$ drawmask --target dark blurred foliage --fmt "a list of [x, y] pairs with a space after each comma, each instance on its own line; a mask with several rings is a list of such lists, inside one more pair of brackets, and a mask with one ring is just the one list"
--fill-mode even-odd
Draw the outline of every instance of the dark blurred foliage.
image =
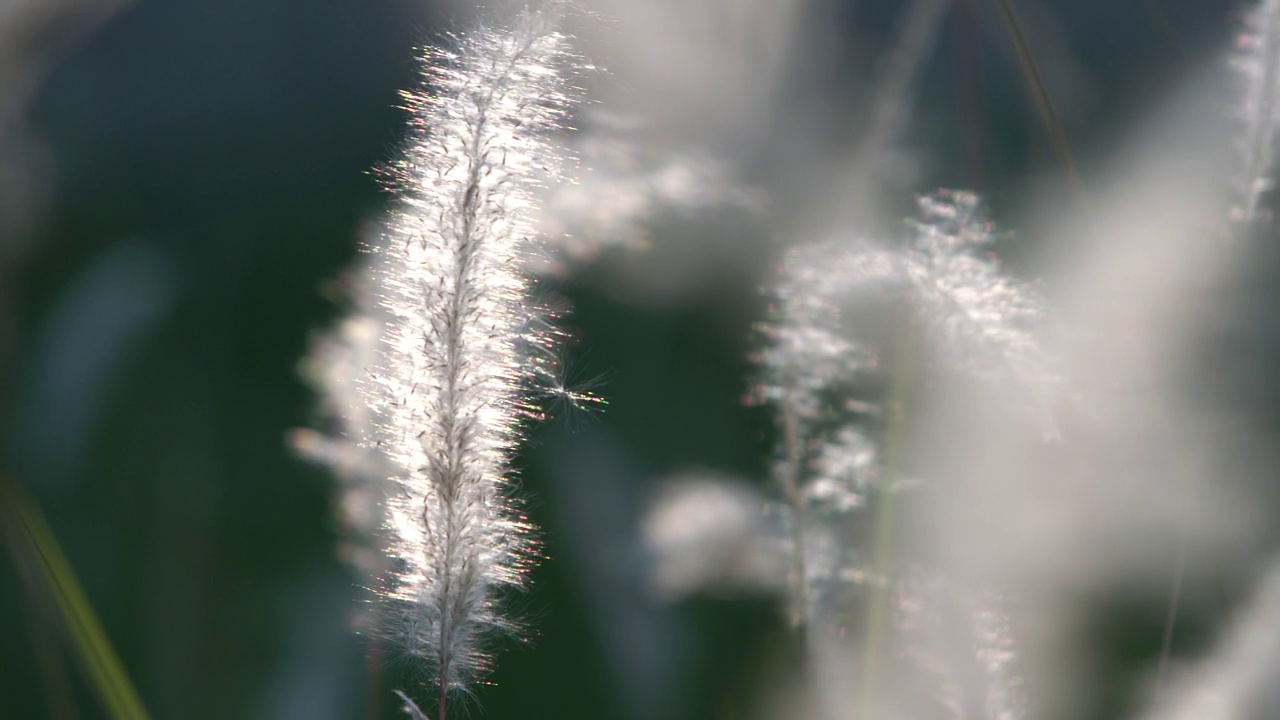
[[[414, 670], [351, 631], [353, 612], [368, 596], [338, 556], [331, 478], [293, 455], [284, 442], [290, 428], [315, 424], [315, 399], [296, 371], [310, 338], [342, 312], [341, 282], [363, 227], [387, 200], [367, 171], [392, 157], [404, 129], [396, 91], [417, 83], [414, 49], [463, 12], [411, 0], [191, 0], [138, 0], [80, 42], [45, 75], [26, 114], [25, 134], [50, 158], [51, 189], [22, 234], [21, 253], [5, 253], [6, 354], [3, 470], [34, 493], [154, 718], [344, 718], [397, 716], [392, 687], [422, 694]], [[687, 467], [714, 467], [764, 481], [774, 429], [764, 410], [745, 407], [753, 323], [765, 310], [757, 289], [774, 257], [751, 258], [748, 271], [664, 303], [633, 305], [606, 291], [631, 260], [620, 250], [564, 280], [559, 289], [570, 301], [571, 360], [586, 376], [607, 375], [605, 412], [557, 418], [535, 429], [522, 465], [523, 486], [549, 555], [516, 607], [529, 620], [528, 642], [505, 648], [469, 714], [493, 718], [747, 718], [764, 689], [791, 671], [796, 655], [775, 604], [761, 600], [700, 599], [670, 608], [649, 606], [632, 537], [653, 478]], [[997, 210], [1028, 173], [1056, 171], [1006, 39], [951, 16], [924, 79], [909, 136], [929, 151], [920, 189], [981, 179]], [[1090, 96], [1063, 98], [1063, 114], [1078, 149], [1104, 143], [1135, 111], [1194, 63], [1213, 62], [1231, 30], [1231, 3], [1164, 0], [1158, 22], [1142, 0], [1042, 3], [1061, 35], [1041, 37], [1072, 49]], [[28, 602], [7, 563], [0, 575], [0, 717], [50, 717], [48, 693], [65, 682], [77, 711], [53, 717], [99, 717], [101, 712], [68, 655], [42, 667], [36, 649], [62, 644], [54, 616]], [[894, 24], [898, 1], [819, 3], [807, 22], [828, 24], [843, 41], [836, 56], [811, 59], [862, 76]], [[1118, 607], [1099, 630], [1116, 636], [1117, 671], [1159, 647], [1159, 619]], [[799, 84], [790, 102], [828, 103], [831, 121], [810, 140], [815, 154], [846, 140], [849, 98], [822, 96]], [[713, 229], [676, 218], [657, 218], [648, 235], [690, 242]], [[959, 77], [957, 59], [976, 48], [985, 70], [980, 88]], [[965, 107], [982, 106], [979, 148], [967, 140]], [[769, 186], [770, 153], [763, 149], [750, 172]]]

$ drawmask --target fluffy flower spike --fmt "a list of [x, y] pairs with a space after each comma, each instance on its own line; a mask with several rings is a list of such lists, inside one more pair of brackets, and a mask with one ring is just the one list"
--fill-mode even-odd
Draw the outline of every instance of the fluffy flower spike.
[[575, 94], [565, 77], [577, 64], [551, 10], [526, 12], [511, 29], [482, 27], [452, 39], [452, 48], [426, 51], [427, 89], [403, 94], [412, 117], [412, 136], [401, 158], [383, 173], [399, 198], [377, 253], [375, 292], [387, 318], [375, 374], [365, 385], [365, 397], [380, 418], [376, 434], [395, 471], [387, 515], [392, 571], [384, 590], [395, 624], [390, 631], [410, 654], [426, 659], [440, 686], [440, 718], [448, 690], [464, 690], [487, 670], [486, 637], [513, 629], [498, 604], [504, 589], [522, 587], [534, 552], [530, 525], [510, 501], [511, 462], [538, 378], [546, 373], [555, 336], [532, 298], [528, 263], [540, 250], [535, 227], [540, 186], [558, 174], [559, 156], [550, 134], [561, 126]]

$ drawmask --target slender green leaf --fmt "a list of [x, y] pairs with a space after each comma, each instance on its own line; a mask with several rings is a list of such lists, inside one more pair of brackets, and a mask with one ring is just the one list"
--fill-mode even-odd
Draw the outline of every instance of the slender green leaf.
[[[0, 476], [0, 524], [17, 564], [35, 569], [35, 577], [28, 577], [28, 591], [35, 595], [46, 591], [54, 602], [65, 625], [72, 650], [103, 706], [113, 720], [147, 720], [148, 715], [48, 524], [34, 503], [8, 478]], [[34, 587], [40, 581], [44, 587]]]

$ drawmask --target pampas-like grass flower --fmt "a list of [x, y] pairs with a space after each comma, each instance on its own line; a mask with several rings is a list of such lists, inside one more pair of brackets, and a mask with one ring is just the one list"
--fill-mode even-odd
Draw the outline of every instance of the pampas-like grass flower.
[[408, 654], [425, 659], [439, 686], [439, 717], [444, 719], [449, 691], [464, 690], [487, 670], [486, 639], [515, 629], [499, 604], [504, 590], [522, 587], [535, 550], [530, 525], [511, 500], [511, 463], [539, 379], [550, 372], [548, 353], [556, 337], [531, 294], [530, 259], [541, 251], [535, 229], [539, 187], [556, 176], [559, 157], [550, 134], [561, 125], [573, 94], [565, 74], [576, 63], [551, 9], [525, 12], [510, 29], [483, 27], [452, 38], [452, 48], [426, 52], [427, 87], [403, 94], [412, 118], [412, 135], [401, 158], [385, 171], [397, 200], [376, 255], [373, 293], [387, 318], [375, 367], [364, 385], [364, 395], [378, 418], [373, 435], [394, 469], [386, 512], [392, 568], [381, 592], [388, 602], [389, 634]]

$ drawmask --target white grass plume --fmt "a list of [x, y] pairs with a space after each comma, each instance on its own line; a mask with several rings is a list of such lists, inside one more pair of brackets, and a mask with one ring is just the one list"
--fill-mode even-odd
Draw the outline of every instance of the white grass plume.
[[1015, 392], [1024, 411], [1039, 420], [1046, 435], [1055, 434], [1050, 414], [1058, 377], [1034, 332], [1044, 316], [1043, 303], [1034, 289], [1009, 277], [989, 251], [997, 236], [976, 195], [965, 191], [941, 191], [919, 199], [921, 218], [911, 223], [912, 235], [899, 247], [863, 240], [809, 244], [793, 248], [782, 266], [770, 323], [764, 326], [767, 345], [758, 356], [763, 378], [757, 395], [777, 408], [782, 435], [778, 471], [791, 516], [794, 553], [792, 621], [796, 623], [812, 621], [817, 600], [808, 586], [821, 579], [808, 553], [814, 523], [805, 519], [806, 510], [823, 510], [839, 515], [861, 506], [868, 491], [883, 483], [881, 464], [887, 462], [882, 434], [894, 432], [882, 397], [888, 363], [913, 362], [904, 351], [916, 341], [903, 342], [903, 333], [920, 333], [928, 363], [988, 388]]
[[487, 669], [485, 639], [514, 628], [498, 606], [502, 589], [522, 587], [533, 553], [530, 525], [510, 501], [511, 462], [529, 406], [533, 384], [546, 369], [545, 352], [555, 339], [531, 297], [527, 262], [538, 250], [535, 210], [539, 186], [557, 174], [558, 155], [548, 135], [563, 119], [572, 97], [564, 72], [575, 64], [565, 36], [556, 31], [554, 11], [526, 11], [512, 30], [482, 27], [451, 39], [453, 47], [426, 52], [427, 89], [403, 93], [412, 118], [412, 137], [401, 159], [387, 170], [398, 198], [381, 247], [376, 249], [379, 304], [388, 314], [379, 366], [365, 388], [368, 401], [380, 414], [379, 440], [397, 470], [387, 512], [394, 569], [384, 590], [395, 625], [389, 630], [409, 654], [425, 659], [439, 684], [439, 717], [444, 718], [447, 691], [464, 690]]
[[765, 376], [761, 394], [806, 425], [832, 416], [823, 396], [837, 388], [841, 406], [863, 416], [879, 411], [865, 403], [850, 400], [847, 386], [863, 374], [881, 371], [885, 331], [894, 332], [900, 318], [891, 315], [902, 308], [919, 322], [929, 352], [950, 370], [982, 384], [1012, 384], [1032, 397], [1036, 415], [1046, 409], [1059, 377], [1034, 332], [1044, 319], [1044, 303], [1033, 287], [1010, 277], [990, 251], [998, 233], [985, 217], [979, 197], [972, 192], [943, 190], [919, 198], [920, 219], [911, 222], [912, 234], [900, 247], [863, 239], [810, 244], [792, 248], [780, 272], [773, 322], [765, 326], [768, 344], [758, 359]]

